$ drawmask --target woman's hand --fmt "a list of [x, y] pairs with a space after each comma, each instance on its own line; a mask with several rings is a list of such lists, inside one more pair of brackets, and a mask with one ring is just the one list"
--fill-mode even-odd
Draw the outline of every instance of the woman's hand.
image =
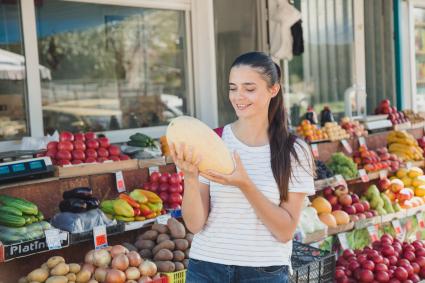
[[233, 155], [235, 163], [235, 170], [230, 174], [222, 174], [218, 172], [210, 170], [204, 173], [201, 173], [200, 175], [214, 182], [224, 185], [234, 186], [239, 188], [243, 191], [249, 185], [251, 181], [243, 165], [237, 152], [235, 151]]
[[187, 149], [184, 143], [179, 144], [179, 150], [176, 150], [176, 146], [173, 142], [169, 147], [170, 149], [170, 153], [176, 166], [184, 173], [185, 178], [198, 178], [199, 173], [198, 166], [202, 158], [199, 154], [194, 161], [193, 154], [193, 148], [189, 147]]

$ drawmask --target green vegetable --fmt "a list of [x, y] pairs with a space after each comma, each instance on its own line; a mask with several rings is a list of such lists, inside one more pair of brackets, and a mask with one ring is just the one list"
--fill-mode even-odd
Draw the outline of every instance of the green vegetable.
[[342, 175], [345, 179], [350, 179], [357, 178], [358, 175], [357, 166], [352, 159], [339, 152], [333, 154], [328, 165], [329, 169], [334, 173], [332, 174], [338, 174]]
[[9, 214], [2, 213], [1, 215], [0, 213], [0, 224], [11, 227], [20, 227], [25, 225], [26, 224], [26, 220], [24, 217], [20, 216], [13, 215]]
[[4, 195], [0, 195], [0, 202], [4, 205], [11, 207], [13, 207], [19, 210], [23, 213], [31, 215], [37, 215], [38, 211], [38, 209], [36, 205], [28, 201], [18, 198], [16, 198]]
[[0, 205], [0, 213], [10, 214], [18, 216], [22, 216], [22, 211], [14, 207], [12, 207], [8, 206]]

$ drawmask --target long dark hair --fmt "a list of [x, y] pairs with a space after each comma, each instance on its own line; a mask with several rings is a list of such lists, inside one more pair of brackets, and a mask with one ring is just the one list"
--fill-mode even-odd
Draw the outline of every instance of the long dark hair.
[[[284, 108], [282, 88], [280, 87], [278, 94], [272, 98], [269, 105], [268, 114], [269, 125], [268, 130], [268, 134], [270, 146], [271, 160], [271, 166], [273, 174], [278, 186], [280, 195], [280, 201], [288, 201], [288, 189], [290, 180], [293, 176], [292, 171], [291, 156], [296, 162], [300, 163], [298, 154], [295, 148], [295, 143], [299, 143], [299, 139], [294, 135], [289, 132], [286, 112]], [[254, 68], [264, 79], [270, 88], [276, 84], [280, 85], [281, 73], [280, 68], [267, 54], [260, 52], [250, 52], [239, 56], [233, 63], [231, 68], [242, 65]], [[301, 147], [307, 156], [310, 164], [311, 157], [306, 148], [302, 146]]]

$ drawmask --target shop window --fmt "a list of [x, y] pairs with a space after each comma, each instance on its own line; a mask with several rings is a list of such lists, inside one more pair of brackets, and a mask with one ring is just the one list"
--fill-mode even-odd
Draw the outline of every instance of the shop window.
[[174, 117], [190, 113], [188, 80], [185, 11], [129, 7], [63, 1], [45, 0], [36, 9], [37, 33], [40, 63], [51, 71], [51, 80], [41, 82], [44, 131], [49, 133], [56, 129], [74, 131], [106, 131], [166, 125]]
[[27, 121], [26, 100], [26, 73], [24, 51], [22, 35], [19, 1], [10, 1], [0, 4], [0, 99], [0, 141], [20, 139], [23, 136], [28, 135], [29, 129]]
[[298, 125], [309, 104], [313, 106], [317, 114], [327, 105], [331, 108], [337, 119], [344, 115], [344, 91], [353, 84], [352, 74], [353, 64], [353, 17], [352, 0], [323, 0], [317, 1], [295, 0], [294, 5], [301, 11], [305, 52], [300, 56], [295, 56], [289, 63], [289, 87], [286, 91], [288, 96], [292, 125]]

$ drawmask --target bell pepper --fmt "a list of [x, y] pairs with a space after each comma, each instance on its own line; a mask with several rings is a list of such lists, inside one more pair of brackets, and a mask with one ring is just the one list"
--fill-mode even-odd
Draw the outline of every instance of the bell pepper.
[[129, 196], [140, 204], [144, 204], [148, 202], [149, 201], [145, 194], [144, 194], [140, 191], [142, 190], [136, 189], [131, 192], [130, 192]]
[[133, 208], [134, 212], [135, 217], [136, 216], [140, 216], [141, 215], [141, 211], [140, 208]]
[[160, 203], [147, 203], [147, 205], [152, 211], [156, 212], [160, 212], [162, 210], [163, 206], [162, 202]]
[[111, 215], [115, 214], [114, 207], [114, 200], [105, 200], [100, 203], [100, 207], [103, 212], [107, 214], [111, 214]]
[[157, 215], [157, 213], [155, 212], [153, 212], [145, 217], [148, 219], [151, 219], [156, 217]]
[[131, 197], [126, 194], [122, 193], [119, 196], [120, 199], [124, 200], [128, 203], [134, 208], [140, 208], [140, 206], [138, 202]]
[[116, 215], [118, 215], [126, 217], [134, 217], [134, 211], [132, 207], [125, 201], [121, 199], [118, 199], [114, 201], [114, 203], [113, 207]]
[[[133, 199], [135, 199], [140, 203], [146, 203], [148, 202], [153, 203], [157, 203], [162, 202], [161, 198], [156, 194], [150, 191], [140, 189], [136, 189], [131, 192], [130, 195]], [[146, 202], [142, 202], [136, 199], [141, 195], [146, 196], [147, 200]]]
[[141, 204], [140, 208], [141, 214], [142, 216], [147, 217], [147, 215], [151, 214], [153, 211], [145, 204]]

